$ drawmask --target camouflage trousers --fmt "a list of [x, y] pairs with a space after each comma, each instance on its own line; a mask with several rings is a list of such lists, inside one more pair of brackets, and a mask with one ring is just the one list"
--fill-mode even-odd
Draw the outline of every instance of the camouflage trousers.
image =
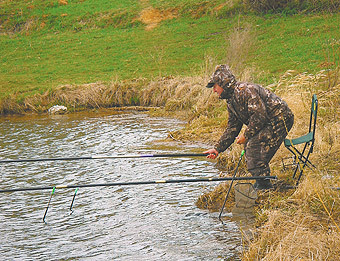
[[274, 119], [269, 123], [259, 132], [253, 137], [249, 139], [245, 145], [245, 151], [247, 167], [248, 171], [254, 176], [270, 176], [270, 170], [269, 163], [284, 140], [287, 135], [289, 131], [292, 127], [294, 122], [294, 115], [290, 112], [283, 116], [279, 116]]

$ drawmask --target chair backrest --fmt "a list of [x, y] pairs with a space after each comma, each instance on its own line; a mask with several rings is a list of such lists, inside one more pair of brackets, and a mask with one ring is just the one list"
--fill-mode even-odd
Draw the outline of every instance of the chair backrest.
[[310, 119], [309, 132], [312, 131], [312, 127], [313, 127], [313, 131], [314, 131], [316, 123], [317, 114], [318, 106], [318, 102], [316, 94], [313, 94], [312, 98], [311, 111]]
[[318, 106], [318, 100], [316, 94], [313, 94], [312, 99], [311, 110], [310, 121], [309, 128], [309, 132], [313, 132], [313, 138], [312, 145], [314, 142], [315, 133], [316, 125], [317, 116]]
[[313, 113], [314, 117], [317, 117], [317, 114], [318, 102], [316, 94], [313, 94], [312, 98], [312, 102], [311, 111]]

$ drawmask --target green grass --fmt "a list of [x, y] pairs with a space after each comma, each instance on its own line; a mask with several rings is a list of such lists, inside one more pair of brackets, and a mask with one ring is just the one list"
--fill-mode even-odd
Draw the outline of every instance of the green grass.
[[268, 72], [276, 77], [284, 72], [288, 69], [296, 70], [301, 72], [306, 71], [312, 73], [325, 68], [325, 63], [336, 62], [338, 66], [339, 59], [334, 59], [334, 57], [329, 60], [328, 55], [332, 48], [332, 43], [337, 42], [338, 51], [340, 46], [339, 14], [329, 15], [296, 15], [288, 17], [282, 17], [257, 20], [258, 45], [262, 47], [255, 49], [253, 55], [255, 58], [254, 63], [264, 70], [268, 70]]
[[[232, 16], [225, 7], [218, 11], [213, 9], [226, 1], [221, 0], [209, 1], [131, 1], [83, 0], [81, 1], [68, 1], [68, 5], [60, 5], [55, 1], [2, 1], [0, 20], [1, 24], [0, 45], [0, 99], [9, 95], [15, 95], [20, 99], [25, 96], [43, 92], [63, 84], [79, 84], [100, 81], [123, 80], [145, 77], [149, 79], [160, 76], [179, 75], [201, 75], [207, 57], [214, 57], [216, 63], [224, 63], [228, 46], [228, 37], [235, 27], [242, 27], [246, 24], [251, 24], [256, 36], [254, 49], [246, 63], [265, 72], [260, 80], [265, 84], [270, 83], [288, 69], [313, 72], [320, 70], [327, 59], [327, 53], [330, 49], [330, 41], [335, 42], [335, 49], [340, 47], [339, 13], [329, 14], [317, 14], [286, 16], [278, 15], [260, 16], [244, 12]], [[145, 30], [145, 25], [136, 19], [141, 11], [149, 6], [161, 9], [176, 8], [178, 14], [177, 18], [161, 22], [159, 26], [149, 31]], [[201, 11], [196, 11], [199, 5], [203, 7]], [[232, 9], [238, 6], [236, 2]]]

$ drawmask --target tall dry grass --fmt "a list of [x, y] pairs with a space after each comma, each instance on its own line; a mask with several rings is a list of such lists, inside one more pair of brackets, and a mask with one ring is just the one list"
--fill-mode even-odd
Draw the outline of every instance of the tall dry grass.
[[[311, 159], [317, 168], [312, 170], [306, 169], [302, 181], [293, 193], [286, 193], [278, 197], [272, 195], [266, 198], [266, 202], [259, 206], [257, 213], [260, 227], [254, 241], [250, 242], [248, 248], [243, 254], [243, 260], [337, 260], [340, 255], [340, 192], [331, 188], [339, 187], [340, 183], [339, 171], [340, 165], [340, 159], [339, 155], [340, 149], [340, 82], [338, 77], [339, 69], [332, 71], [322, 71], [314, 75], [304, 73], [300, 75], [293, 71], [286, 72], [275, 86], [276, 92], [286, 100], [295, 114], [295, 122], [289, 136], [293, 138], [307, 133], [312, 94], [317, 94], [319, 106], [315, 146]], [[282, 158], [289, 154], [283, 146], [276, 155], [271, 164], [274, 174], [283, 179], [291, 177], [292, 171], [281, 172], [280, 162]], [[329, 82], [334, 82], [330, 86]]]
[[225, 63], [229, 65], [232, 69], [237, 78], [242, 81], [257, 81], [253, 77], [255, 76], [254, 69], [250, 67], [245, 65], [248, 61], [250, 53], [256, 43], [256, 39], [254, 31], [251, 24], [241, 24], [240, 21], [238, 27], [234, 28], [228, 36], [226, 40], [226, 54]]
[[[329, 188], [333, 183], [329, 181], [320, 181], [320, 177], [310, 177], [308, 175], [302, 182], [297, 189], [292, 195], [280, 198], [273, 196], [268, 205], [268, 208], [260, 207], [257, 213], [258, 217], [261, 221], [254, 240], [249, 243], [248, 248], [243, 254], [243, 260], [337, 260], [340, 252], [340, 232], [338, 228], [340, 211], [339, 200], [339, 192]], [[313, 175], [308, 170], [307, 174]]]
[[53, 105], [58, 104], [67, 106], [70, 110], [81, 110], [85, 108], [100, 108], [115, 107], [131, 105], [135, 105], [138, 103], [139, 89], [144, 83], [143, 79], [137, 81], [104, 83], [100, 82], [80, 85], [66, 85], [60, 86], [53, 90], [42, 94], [37, 94], [31, 97], [25, 98], [22, 105], [22, 110], [25, 111], [45, 112]]
[[[315, 146], [315, 152], [311, 155], [312, 159], [322, 161], [323, 158], [327, 158], [331, 155], [335, 156], [340, 150], [339, 142], [340, 136], [340, 86], [339, 69], [331, 71], [321, 71], [315, 75], [303, 73], [299, 74], [293, 71], [286, 72], [281, 78], [278, 83], [270, 86], [276, 89], [276, 93], [286, 100], [295, 115], [295, 123], [287, 138], [293, 138], [307, 133], [308, 129], [309, 117], [311, 105], [311, 98], [313, 94], [317, 94], [319, 105]], [[282, 153], [277, 156], [283, 157]], [[329, 85], [330, 81], [334, 83]]]

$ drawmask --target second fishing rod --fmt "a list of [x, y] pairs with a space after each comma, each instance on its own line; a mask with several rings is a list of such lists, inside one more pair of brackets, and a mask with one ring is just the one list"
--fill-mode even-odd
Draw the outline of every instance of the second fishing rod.
[[29, 158], [7, 159], [2, 159], [0, 160], [0, 164], [18, 163], [29, 162], [37, 162], [58, 161], [72, 161], [85, 160], [116, 159], [130, 159], [135, 158], [133, 159], [141, 158], [139, 159], [146, 158], [169, 158], [192, 157], [203, 157], [208, 155], [209, 154], [199, 153], [170, 153], [168, 154], [145, 154], [123, 155], [94, 155], [84, 156], [62, 157], [40, 158]]

